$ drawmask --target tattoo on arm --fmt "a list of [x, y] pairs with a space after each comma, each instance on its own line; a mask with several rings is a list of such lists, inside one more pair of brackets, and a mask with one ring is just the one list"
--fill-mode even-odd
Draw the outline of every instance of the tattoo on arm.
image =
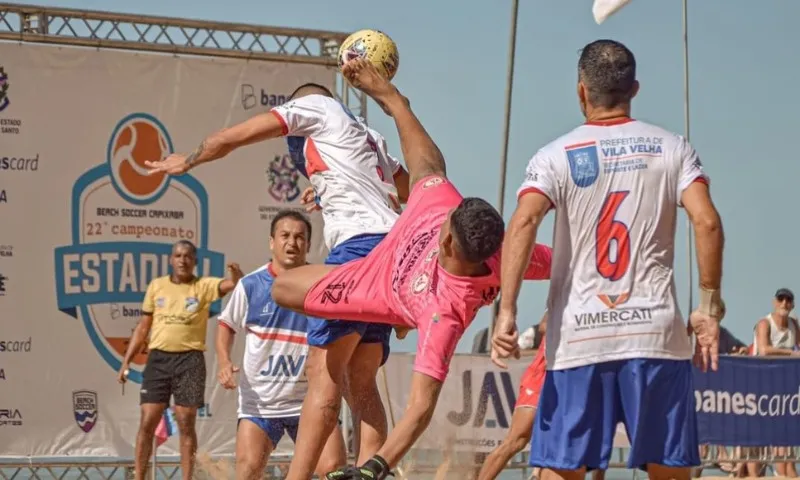
[[202, 155], [206, 148], [206, 142], [204, 139], [199, 146], [189, 155], [185, 158], [185, 164], [190, 166], [196, 163], [199, 156]]

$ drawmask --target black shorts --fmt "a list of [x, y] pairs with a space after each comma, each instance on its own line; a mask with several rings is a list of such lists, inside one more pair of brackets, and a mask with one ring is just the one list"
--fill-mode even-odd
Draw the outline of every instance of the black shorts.
[[140, 394], [140, 404], [151, 403], [169, 404], [172, 396], [175, 405], [190, 407], [201, 407], [205, 405], [204, 398], [206, 375], [206, 369], [204, 353], [197, 350], [182, 352], [167, 352], [159, 350], [150, 350], [144, 371]]

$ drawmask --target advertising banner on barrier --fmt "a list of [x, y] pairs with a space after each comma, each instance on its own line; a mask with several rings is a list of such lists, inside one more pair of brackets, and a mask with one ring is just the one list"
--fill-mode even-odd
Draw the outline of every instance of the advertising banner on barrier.
[[[194, 149], [206, 135], [282, 104], [297, 86], [308, 81], [334, 87], [336, 71], [322, 66], [186, 57], [105, 50], [0, 43], [0, 226], [0, 345], [0, 456], [132, 456], [139, 415], [139, 387], [145, 354], [136, 356], [124, 396], [116, 377], [129, 337], [139, 319], [144, 291], [152, 278], [168, 273], [169, 245], [183, 238], [198, 245], [198, 274], [224, 276], [226, 263], [237, 262], [246, 273], [269, 261], [269, 223], [280, 208], [303, 210], [299, 199], [308, 182], [294, 169], [283, 138], [247, 147], [182, 176], [148, 175], [143, 162]], [[213, 347], [206, 352], [207, 376], [206, 405], [198, 414], [200, 449], [214, 455], [233, 453], [237, 394], [217, 387]], [[312, 262], [324, 258], [320, 215], [313, 214]], [[177, 454], [177, 434], [159, 448], [159, 454]], [[208, 345], [212, 347], [216, 327], [213, 321], [208, 328]], [[239, 339], [234, 355], [241, 356], [243, 342]], [[211, 309], [219, 312], [225, 299]]]
[[[500, 369], [491, 362], [488, 356], [455, 355], [450, 366], [450, 372], [443, 386], [431, 424], [416, 444], [414, 448], [435, 450], [448, 449], [454, 452], [470, 452], [487, 453], [502, 443], [510, 425], [519, 391], [520, 379], [532, 360], [532, 356], [509, 361], [507, 370]], [[406, 407], [415, 356], [408, 354], [392, 354], [384, 367], [385, 379], [379, 381], [386, 411], [395, 418], [390, 418], [390, 427], [400, 419]], [[616, 447], [628, 447], [628, 442], [624, 429], [620, 423], [613, 442]]]
[[704, 373], [696, 369], [694, 381], [699, 436], [702, 443], [731, 446], [800, 446], [800, 362], [795, 358], [778, 359], [774, 358], [765, 359], [749, 357], [721, 356], [717, 372], [708, 371]]

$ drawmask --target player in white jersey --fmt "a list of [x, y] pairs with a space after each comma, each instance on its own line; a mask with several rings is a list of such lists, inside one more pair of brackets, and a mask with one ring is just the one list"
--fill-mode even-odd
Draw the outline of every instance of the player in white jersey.
[[552, 280], [548, 299], [549, 319], [546, 354], [547, 370], [533, 432], [530, 465], [545, 468], [543, 478], [583, 478], [587, 470], [607, 469], [617, 422], [624, 422], [631, 444], [628, 468], [645, 468], [651, 478], [690, 478], [691, 467], [700, 464], [692, 383], [691, 340], [677, 303], [673, 264], [678, 205], [685, 209], [695, 228], [701, 303], [689, 318], [696, 337], [698, 359], [716, 369], [721, 297], [720, 291], [723, 238], [721, 221], [709, 195], [708, 181], [697, 154], [685, 138], [630, 117], [631, 101], [639, 89], [634, 56], [624, 45], [608, 39], [587, 44], [580, 57], [578, 95], [587, 122], [539, 150], [530, 162], [518, 194], [518, 205], [504, 240], [501, 289], [502, 296], [493, 343], [492, 359], [502, 366], [500, 359], [516, 353], [516, 305], [525, 264], [535, 240], [538, 226], [550, 208], [555, 210]]
[[[235, 334], [245, 332], [245, 349], [242, 364], [244, 378], [238, 384], [239, 399], [236, 455], [236, 478], [240, 480], [253, 480], [261, 478], [268, 459], [286, 432], [296, 442], [302, 404], [307, 392], [305, 364], [308, 353], [306, 337], [307, 317], [281, 307], [274, 302], [271, 292], [274, 279], [285, 271], [306, 264], [306, 256], [311, 244], [312, 227], [307, 218], [294, 210], [283, 210], [273, 218], [270, 230], [270, 250], [273, 258], [269, 263], [242, 278], [220, 316], [216, 340], [216, 348], [219, 367], [218, 380], [225, 389], [236, 389], [238, 369], [230, 359]], [[326, 447], [317, 465], [316, 473], [320, 477], [346, 463], [346, 454], [341, 432], [337, 427], [328, 437]]]
[[[385, 237], [399, 215], [400, 207], [408, 193], [408, 175], [398, 162], [386, 153], [384, 139], [378, 137], [323, 86], [305, 83], [294, 92], [287, 103], [209, 136], [189, 155], [176, 154], [157, 162], [145, 162], [151, 171], [181, 174], [200, 164], [221, 158], [237, 148], [268, 139], [285, 136], [296, 167], [310, 178], [323, 213], [325, 242], [330, 251], [325, 263], [338, 265], [365, 256]], [[343, 393], [347, 398], [355, 419], [360, 419], [359, 459], [365, 461], [375, 454], [386, 439], [387, 431], [386, 415], [376, 383], [377, 371], [388, 357], [391, 327], [384, 324], [309, 319], [307, 340], [310, 348], [307, 363], [309, 390], [303, 408], [297, 446], [292, 462], [293, 468], [299, 468], [300, 476], [310, 476], [330, 434], [336, 427]]]

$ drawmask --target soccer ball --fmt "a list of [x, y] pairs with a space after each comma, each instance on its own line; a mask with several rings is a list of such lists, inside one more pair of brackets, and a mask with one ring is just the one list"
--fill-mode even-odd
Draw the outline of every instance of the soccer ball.
[[395, 76], [399, 66], [399, 54], [395, 42], [386, 34], [378, 30], [364, 29], [351, 34], [341, 45], [338, 54], [338, 64], [340, 69], [350, 60], [361, 57], [366, 59], [373, 64], [380, 73], [390, 80]]

